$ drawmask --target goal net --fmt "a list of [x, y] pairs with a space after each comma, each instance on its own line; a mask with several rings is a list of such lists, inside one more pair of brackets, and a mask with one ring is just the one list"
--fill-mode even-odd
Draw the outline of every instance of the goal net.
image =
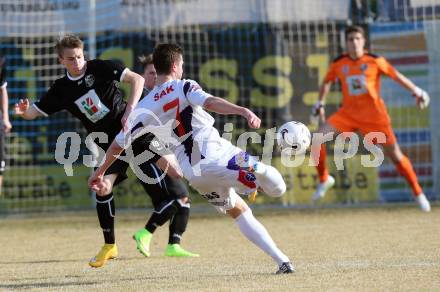
[[[250, 134], [244, 118], [215, 115], [217, 128], [223, 136], [244, 147], [251, 153], [278, 167], [285, 177], [289, 192], [280, 200], [269, 200], [259, 195], [257, 203], [294, 204], [308, 204], [317, 182], [315, 169], [305, 163], [297, 168], [287, 167], [282, 164], [273, 139], [274, 128], [289, 120], [299, 120], [315, 130], [308, 120], [312, 105], [316, 102], [320, 84], [332, 59], [343, 51], [343, 30], [348, 23], [361, 24], [368, 29], [370, 47], [375, 53], [384, 55], [399, 69], [433, 96], [431, 109], [420, 112], [416, 111], [410, 94], [388, 80], [383, 81], [383, 96], [389, 107], [399, 141], [404, 151], [413, 162], [427, 195], [432, 198], [440, 190], [434, 178], [439, 176], [439, 118], [435, 97], [438, 91], [436, 78], [439, 58], [438, 23], [440, 3], [436, 1], [414, 1], [392, 0], [388, 1], [262, 0], [144, 0], [27, 0], [3, 0], [0, 4], [0, 54], [7, 58], [7, 75], [10, 109], [22, 97], [34, 101], [46, 91], [53, 81], [64, 74], [53, 48], [56, 39], [66, 33], [77, 33], [85, 42], [85, 51], [88, 58], [114, 59], [123, 62], [126, 67], [140, 73], [142, 69], [136, 57], [144, 53], [150, 53], [158, 42], [176, 42], [184, 48], [184, 78], [196, 79], [207, 92], [251, 109], [262, 118], [262, 128]], [[86, 183], [91, 170], [83, 164], [83, 155], [88, 154], [84, 144], [85, 132], [81, 125], [65, 111], [50, 117], [27, 121], [11, 116], [13, 131], [7, 137], [7, 169], [4, 176], [3, 195], [0, 199], [0, 212], [86, 208], [94, 205]], [[326, 199], [326, 203], [354, 203], [410, 200], [409, 189], [388, 161], [379, 168], [365, 168], [360, 165], [360, 154], [345, 162], [345, 171], [334, 171], [334, 165], [330, 166], [336, 178], [336, 186]], [[58, 137], [65, 132], [76, 132], [83, 138], [78, 158], [73, 165], [73, 176], [66, 176], [65, 165], [60, 165], [55, 158]], [[149, 199], [132, 174], [127, 181], [115, 189], [118, 207], [141, 207], [149, 205]], [[338, 108], [341, 99], [338, 87], [334, 86], [328, 100], [327, 114], [333, 113]], [[71, 154], [67, 142], [66, 155]]]

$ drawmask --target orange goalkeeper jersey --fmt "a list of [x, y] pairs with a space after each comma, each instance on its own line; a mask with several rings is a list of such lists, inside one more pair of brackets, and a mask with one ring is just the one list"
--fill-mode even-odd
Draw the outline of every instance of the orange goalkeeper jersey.
[[384, 102], [380, 95], [380, 78], [383, 73], [395, 80], [397, 73], [395, 69], [385, 58], [366, 53], [360, 58], [355, 60], [350, 58], [347, 54], [342, 55], [335, 59], [331, 65], [324, 81], [326, 83], [339, 81], [341, 85], [343, 97], [342, 106], [339, 111], [360, 122], [376, 124], [387, 124], [391, 122]]

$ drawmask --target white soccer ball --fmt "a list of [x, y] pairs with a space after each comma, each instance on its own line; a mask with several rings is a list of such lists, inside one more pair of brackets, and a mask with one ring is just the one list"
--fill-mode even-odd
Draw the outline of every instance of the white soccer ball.
[[311, 143], [311, 134], [309, 130], [303, 123], [295, 121], [291, 121], [282, 125], [278, 130], [277, 137], [277, 141], [279, 146], [282, 150], [289, 149], [290, 153], [296, 155], [304, 154]]

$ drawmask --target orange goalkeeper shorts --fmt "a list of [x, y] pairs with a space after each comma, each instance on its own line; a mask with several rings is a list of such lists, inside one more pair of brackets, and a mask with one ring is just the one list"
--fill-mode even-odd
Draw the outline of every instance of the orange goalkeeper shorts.
[[375, 144], [394, 145], [397, 141], [394, 132], [390, 124], [379, 124], [365, 123], [355, 120], [340, 110], [339, 111], [330, 116], [326, 121], [332, 126], [339, 132], [359, 132], [365, 136], [370, 133], [383, 133], [386, 139], [385, 142], [380, 142], [376, 139], [374, 134], [372, 134], [373, 139], [370, 141]]

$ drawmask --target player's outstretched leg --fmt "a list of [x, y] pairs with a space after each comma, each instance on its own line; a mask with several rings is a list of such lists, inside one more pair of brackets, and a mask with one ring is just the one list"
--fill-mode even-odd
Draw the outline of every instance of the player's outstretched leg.
[[399, 174], [405, 178], [411, 187], [415, 200], [419, 205], [420, 209], [425, 212], [429, 212], [431, 210], [431, 206], [418, 182], [418, 179], [416, 174], [409, 159], [402, 153], [398, 144], [395, 143], [390, 145], [384, 145], [383, 148], [387, 156], [391, 158]]
[[176, 200], [180, 205], [176, 213], [170, 222], [169, 229], [169, 239], [167, 247], [165, 253], [166, 256], [173, 257], [199, 257], [199, 254], [193, 253], [188, 251], [181, 247], [180, 243], [182, 236], [186, 229], [189, 217], [190, 209], [189, 197], [184, 197]]
[[266, 253], [273, 258], [278, 265], [278, 269], [277, 274], [294, 272], [294, 268], [289, 259], [277, 246], [266, 229], [253, 215], [252, 211], [242, 199], [236, 194], [231, 194], [234, 198], [235, 203], [233, 208], [230, 209], [226, 212], [233, 218], [234, 218], [242, 234]]
[[282, 176], [277, 169], [269, 165], [259, 162], [257, 162], [254, 166], [253, 172], [257, 180], [256, 180], [259, 187], [268, 195], [272, 197], [280, 197], [285, 193], [286, 189], [286, 185]]
[[107, 260], [112, 259], [117, 257], [118, 253], [117, 247], [115, 243], [114, 224], [114, 219], [115, 209], [113, 197], [113, 193], [102, 196], [96, 195], [96, 207], [101, 228], [102, 228], [105, 242], [104, 246], [101, 249], [96, 256], [89, 261], [89, 265], [96, 268], [101, 267], [105, 264]]

